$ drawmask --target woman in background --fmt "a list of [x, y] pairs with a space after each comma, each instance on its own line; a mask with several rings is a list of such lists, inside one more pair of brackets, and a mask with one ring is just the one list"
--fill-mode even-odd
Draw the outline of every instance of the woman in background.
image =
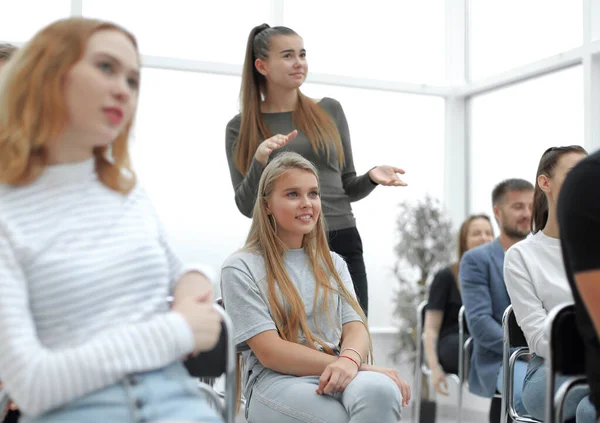
[[448, 395], [448, 388], [446, 378], [446, 373], [458, 374], [459, 331], [458, 322], [458, 316], [462, 303], [458, 280], [458, 268], [460, 260], [465, 252], [477, 246], [484, 244], [493, 240], [493, 230], [490, 219], [487, 215], [472, 215], [466, 219], [460, 227], [458, 241], [458, 261], [450, 266], [439, 271], [435, 276], [430, 288], [427, 308], [425, 313], [424, 348], [427, 364], [432, 373], [432, 382], [435, 390], [442, 395]]
[[[504, 264], [504, 277], [517, 322], [525, 335], [532, 357], [528, 364], [523, 386], [522, 400], [526, 410], [533, 417], [540, 420], [544, 419], [547, 371], [544, 361], [548, 354], [549, 342], [546, 330], [546, 323], [549, 311], [560, 304], [573, 303], [573, 298], [564, 267], [557, 215], [557, 200], [564, 180], [569, 171], [588, 154], [581, 146], [574, 145], [566, 147], [553, 147], [545, 151], [540, 160], [537, 172], [534, 196], [532, 227], [533, 235], [513, 245], [506, 253]], [[564, 414], [565, 421], [575, 417], [578, 423], [596, 423], [595, 410], [588, 401], [582, 401], [587, 395], [587, 391], [578, 388], [570, 391], [565, 403]], [[564, 379], [559, 377], [556, 381], [556, 390], [560, 386]]]

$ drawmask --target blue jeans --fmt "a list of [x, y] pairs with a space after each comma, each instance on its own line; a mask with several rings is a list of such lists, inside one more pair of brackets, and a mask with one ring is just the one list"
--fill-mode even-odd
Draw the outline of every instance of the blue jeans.
[[315, 392], [319, 382], [319, 376], [310, 376], [300, 377], [282, 374], [266, 369], [258, 378], [251, 390], [247, 403], [246, 416], [248, 423], [373, 423], [397, 423], [401, 417], [401, 406], [402, 400], [400, 390], [390, 377], [380, 373], [367, 371], [360, 371], [343, 392], [329, 395], [320, 395]]
[[[524, 416], [526, 413], [522, 398], [522, 393], [523, 381], [525, 377], [527, 369], [527, 362], [520, 360], [516, 360], [514, 368], [513, 391], [514, 394], [513, 399], [514, 408], [518, 415]], [[501, 365], [498, 375], [497, 379], [496, 388], [498, 392], [502, 393], [503, 381], [503, 365]]]
[[198, 388], [197, 380], [191, 377], [181, 362], [177, 362], [161, 369], [127, 376], [123, 381], [75, 400], [60, 408], [35, 417], [23, 415], [19, 421], [21, 423], [104, 423], [108, 422], [131, 423], [166, 421], [184, 421], [210, 423], [222, 423], [222, 419], [208, 404]]
[[[545, 416], [546, 386], [547, 371], [543, 358], [534, 355], [529, 363], [523, 386], [523, 403], [529, 415], [539, 420], [543, 420]], [[570, 390], [565, 400], [563, 411], [564, 420], [572, 419], [573, 417], [577, 417], [577, 423], [596, 423], [596, 413], [594, 408], [589, 401], [581, 401], [588, 398], [589, 391], [588, 387], [578, 386]], [[560, 385], [567, 379], [563, 377], [555, 377], [555, 394]]]

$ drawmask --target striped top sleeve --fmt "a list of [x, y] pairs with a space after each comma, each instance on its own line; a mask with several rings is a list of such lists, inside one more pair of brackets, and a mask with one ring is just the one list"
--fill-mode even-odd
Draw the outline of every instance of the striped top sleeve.
[[[0, 377], [8, 394], [26, 416], [35, 416], [67, 404], [73, 400], [117, 382], [130, 373], [157, 369], [180, 359], [193, 350], [194, 340], [189, 326], [181, 315], [168, 309], [165, 298], [185, 270], [170, 249], [142, 191], [136, 190], [126, 196], [111, 191], [95, 179], [92, 162], [49, 172], [55, 179], [44, 176], [30, 186], [19, 188], [0, 188]], [[78, 183], [63, 183], [65, 174]]]

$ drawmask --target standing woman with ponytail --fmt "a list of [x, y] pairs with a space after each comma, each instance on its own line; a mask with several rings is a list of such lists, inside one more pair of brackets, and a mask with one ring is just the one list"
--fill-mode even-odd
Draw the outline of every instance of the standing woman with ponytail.
[[362, 242], [358, 232], [350, 203], [362, 199], [372, 192], [377, 185], [398, 186], [407, 185], [398, 177], [404, 170], [390, 166], [378, 166], [361, 176], [357, 176], [354, 167], [348, 124], [340, 103], [330, 98], [324, 98], [318, 101], [305, 96], [299, 89], [306, 78], [308, 67], [302, 38], [288, 27], [274, 27], [264, 24], [252, 29], [248, 39], [240, 94], [241, 112], [228, 123], [226, 133], [226, 150], [237, 206], [245, 216], [251, 217], [257, 194], [258, 183], [265, 167], [271, 158], [284, 151], [293, 151], [302, 155], [316, 166], [321, 181], [323, 212], [326, 219], [330, 249], [342, 256], [348, 264], [353, 283], [362, 309], [367, 313], [368, 307], [368, 295], [366, 271], [362, 251]]
[[[543, 420], [546, 391], [546, 370], [544, 360], [548, 353], [549, 345], [545, 326], [548, 314], [553, 307], [566, 302], [574, 303], [564, 267], [562, 255], [556, 205], [563, 181], [570, 170], [588, 154], [578, 145], [565, 147], [551, 147], [542, 155], [537, 172], [534, 198], [532, 228], [533, 235], [517, 243], [507, 251], [504, 262], [504, 279], [514, 310], [517, 321], [525, 336], [530, 350], [534, 354], [528, 364], [522, 392], [522, 401], [529, 415], [539, 420]], [[594, 409], [588, 401], [580, 401], [588, 395], [585, 390], [574, 390], [567, 396], [564, 415], [566, 421], [576, 416], [577, 423], [591, 423], [596, 421]], [[557, 379], [556, 388], [562, 384], [562, 379]]]

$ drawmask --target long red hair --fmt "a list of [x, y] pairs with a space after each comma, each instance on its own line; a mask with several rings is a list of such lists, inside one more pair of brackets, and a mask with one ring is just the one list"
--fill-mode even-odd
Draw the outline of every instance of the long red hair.
[[[116, 24], [85, 18], [69, 18], [54, 22], [41, 30], [22, 48], [17, 51], [3, 70], [0, 82], [0, 182], [16, 185], [26, 185], [36, 180], [41, 174], [47, 163], [47, 143], [60, 136], [68, 125], [68, 114], [64, 91], [64, 80], [71, 69], [84, 55], [89, 38], [95, 33], [102, 30], [118, 30], [125, 34], [138, 50], [137, 43], [133, 35]], [[102, 183], [116, 191], [127, 193], [135, 186], [135, 175], [131, 167], [128, 149], [128, 141], [131, 125], [131, 121], [109, 147], [95, 147], [96, 170]]]

